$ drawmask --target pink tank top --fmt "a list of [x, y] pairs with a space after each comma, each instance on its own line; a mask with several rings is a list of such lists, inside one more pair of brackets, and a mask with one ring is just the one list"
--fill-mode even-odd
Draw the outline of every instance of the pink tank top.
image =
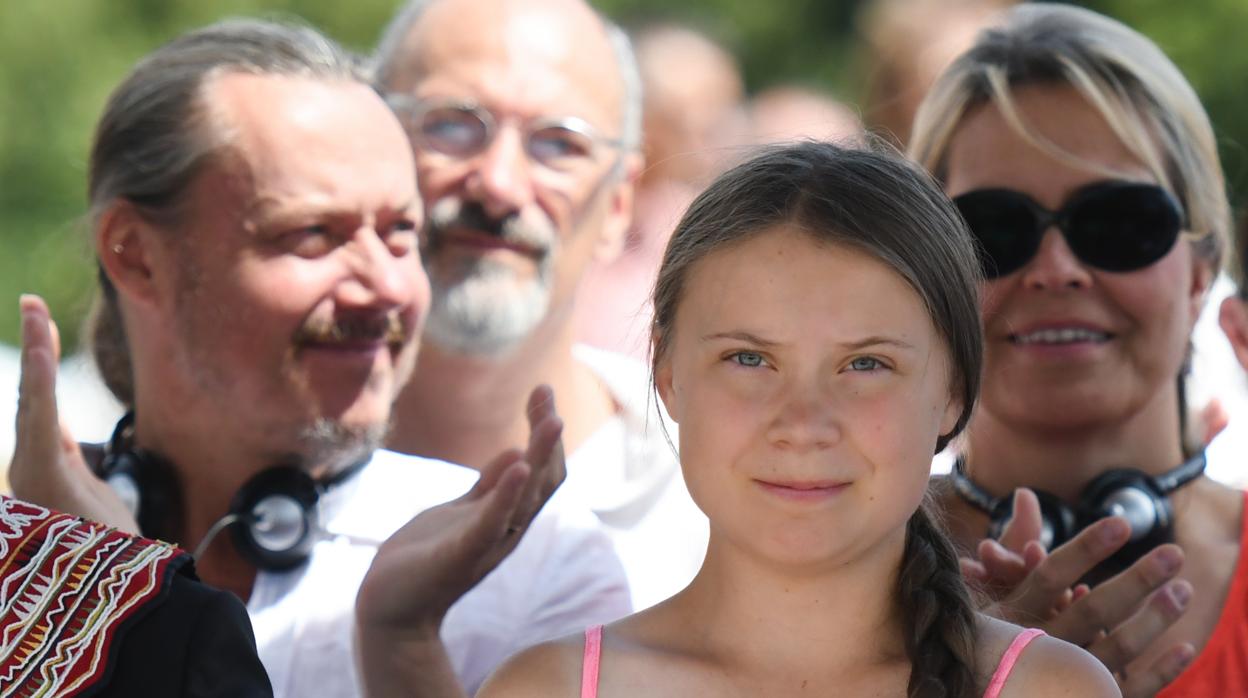
[[984, 694], [984, 698], [998, 698], [1007, 679], [1016, 664], [1019, 657], [1025, 648], [1033, 639], [1045, 633], [1038, 629], [1026, 629], [1015, 636], [1013, 640], [1002, 656]]
[[[598, 681], [601, 657], [603, 626], [597, 625], [586, 630], [583, 660], [581, 698], [597, 698]], [[1035, 638], [1044, 634], [1040, 629], [1026, 629], [1019, 633], [1013, 640], [1001, 658], [985, 693], [983, 698], [998, 698], [1003, 686], [1025, 647]]]

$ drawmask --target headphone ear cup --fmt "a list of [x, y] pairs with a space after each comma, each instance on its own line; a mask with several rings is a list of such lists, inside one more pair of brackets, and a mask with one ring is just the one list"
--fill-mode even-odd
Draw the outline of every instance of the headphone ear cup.
[[999, 540], [1003, 534], [1005, 528], [1013, 517], [1013, 496], [1005, 496], [996, 500], [990, 513], [990, 521], [988, 533], [989, 537], [995, 540]]
[[1094, 586], [1118, 574], [1157, 546], [1166, 543], [1173, 542], [1172, 509], [1170, 502], [1152, 478], [1142, 472], [1129, 469], [1116, 469], [1104, 473], [1088, 484], [1081, 499], [1080, 514], [1086, 526], [1108, 516], [1122, 516], [1131, 526], [1131, 536], [1123, 546], [1089, 572], [1082, 581]]
[[1131, 527], [1130, 542], [1136, 542], [1153, 536], [1155, 530], [1170, 527], [1171, 511], [1169, 500], [1145, 473], [1131, 469], [1114, 469], [1101, 474], [1085, 488], [1080, 501], [1080, 512], [1081, 524], [1085, 527], [1105, 517], [1119, 516], [1125, 519]]
[[[1078, 521], [1074, 511], [1058, 498], [1043, 491], [1033, 490], [1040, 504], [1041, 516], [1041, 536], [1040, 541], [1046, 550], [1052, 550], [1069, 540], [1077, 531]], [[989, 535], [994, 539], [999, 539], [1013, 515], [1013, 496], [1005, 496], [998, 500], [991, 513]]]
[[298, 566], [307, 559], [320, 532], [317, 504], [320, 492], [316, 483], [304, 470], [292, 467], [278, 467], [263, 471], [247, 482], [235, 496], [229, 512], [240, 519], [230, 527], [232, 540], [241, 555], [260, 569], [268, 571], [284, 571]]
[[117, 454], [107, 454], [101, 464], [100, 476], [118, 496], [129, 512], [136, 520], [145, 512], [141, 502], [143, 489], [138, 472], [135, 455], [127, 451]]
[[1047, 492], [1041, 491], [1035, 491], [1040, 506], [1042, 522], [1042, 542], [1047, 550], [1052, 550], [1066, 543], [1078, 532], [1078, 518], [1075, 511], [1059, 498]]
[[102, 478], [112, 488], [134, 516], [144, 536], [166, 540], [177, 540], [181, 537], [178, 530], [179, 523], [176, 514], [182, 510], [181, 488], [173, 467], [158, 456], [142, 450], [123, 450], [107, 455], [101, 465]]

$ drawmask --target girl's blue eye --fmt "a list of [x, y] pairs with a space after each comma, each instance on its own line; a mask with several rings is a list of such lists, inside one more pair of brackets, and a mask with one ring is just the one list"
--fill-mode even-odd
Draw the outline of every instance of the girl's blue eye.
[[868, 371], [877, 369], [882, 367], [882, 363], [877, 359], [870, 357], [859, 357], [851, 361], [850, 368], [855, 371]]
[[744, 367], [758, 367], [762, 365], [764, 361], [762, 355], [755, 352], [739, 352], [732, 354], [730, 358], [735, 362]]

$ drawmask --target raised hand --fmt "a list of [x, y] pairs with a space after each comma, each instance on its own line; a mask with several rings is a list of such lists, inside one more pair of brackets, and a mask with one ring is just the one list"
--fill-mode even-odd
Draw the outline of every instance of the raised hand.
[[566, 476], [561, 438], [563, 423], [554, 410], [553, 395], [548, 387], [540, 386], [532, 392], [528, 405], [530, 436], [526, 451], [511, 450], [499, 455], [482, 472], [477, 484], [464, 496], [419, 514], [382, 544], [359, 591], [356, 603], [361, 672], [369, 696], [395, 695], [462, 696], [437, 633], [448, 608], [495, 568], [517, 545], [526, 529]]
[[1162, 545], [1149, 552], [1127, 569], [1091, 590], [1077, 581], [1126, 543], [1131, 531], [1126, 521], [1115, 516], [1097, 522], [1048, 554], [1039, 542], [1041, 526], [1039, 502], [1030, 490], [1019, 489], [1014, 496], [1014, 515], [998, 541], [982, 540], [978, 548], [979, 560], [962, 560], [963, 575], [983, 586], [996, 600], [990, 613], [1024, 626], [1041, 628], [1051, 635], [1084, 647], [1114, 673], [1126, 698], [1151, 696], [1179, 675], [1195, 655], [1193, 646], [1183, 642], [1169, 649], [1146, 670], [1127, 673], [1127, 666], [1182, 615], [1193, 590], [1187, 581], [1176, 578], [1183, 565], [1183, 552], [1176, 545]]
[[1192, 433], [1199, 436], [1202, 447], [1208, 445], [1230, 425], [1230, 415], [1219, 399], [1214, 398], [1195, 414], [1192, 427]]
[[16, 424], [16, 446], [8, 477], [15, 495], [40, 505], [104, 523], [130, 533], [139, 533], [139, 527], [133, 516], [110, 487], [91, 472], [75, 439], [59, 422], [55, 390], [60, 349], [58, 333], [44, 301], [39, 296], [23, 295], [20, 301], [22, 324], [21, 376]]

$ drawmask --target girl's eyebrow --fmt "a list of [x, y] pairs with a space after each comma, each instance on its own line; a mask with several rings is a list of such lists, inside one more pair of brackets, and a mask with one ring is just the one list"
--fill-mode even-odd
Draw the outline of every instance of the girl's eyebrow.
[[[859, 340], [840, 342], [841, 346], [850, 350], [860, 350], [868, 347], [879, 346], [892, 346], [906, 350], [915, 350], [914, 345], [899, 338], [880, 335], [872, 335]], [[771, 347], [778, 346], [780, 342], [765, 339], [747, 331], [739, 330], [734, 331], [714, 333], [703, 336], [700, 341], [706, 342], [723, 339], [741, 341], [760, 347]]]
[[841, 345], [847, 348], [857, 350], [872, 346], [887, 345], [903, 349], [914, 350], [914, 345], [899, 338], [884, 336], [871, 336], [860, 340], [849, 342], [843, 342]]
[[770, 347], [777, 346], [778, 342], [767, 340], [747, 331], [740, 330], [736, 331], [713, 333], [702, 337], [701, 341], [706, 342], [723, 339], [742, 341], [751, 344], [762, 347]]

